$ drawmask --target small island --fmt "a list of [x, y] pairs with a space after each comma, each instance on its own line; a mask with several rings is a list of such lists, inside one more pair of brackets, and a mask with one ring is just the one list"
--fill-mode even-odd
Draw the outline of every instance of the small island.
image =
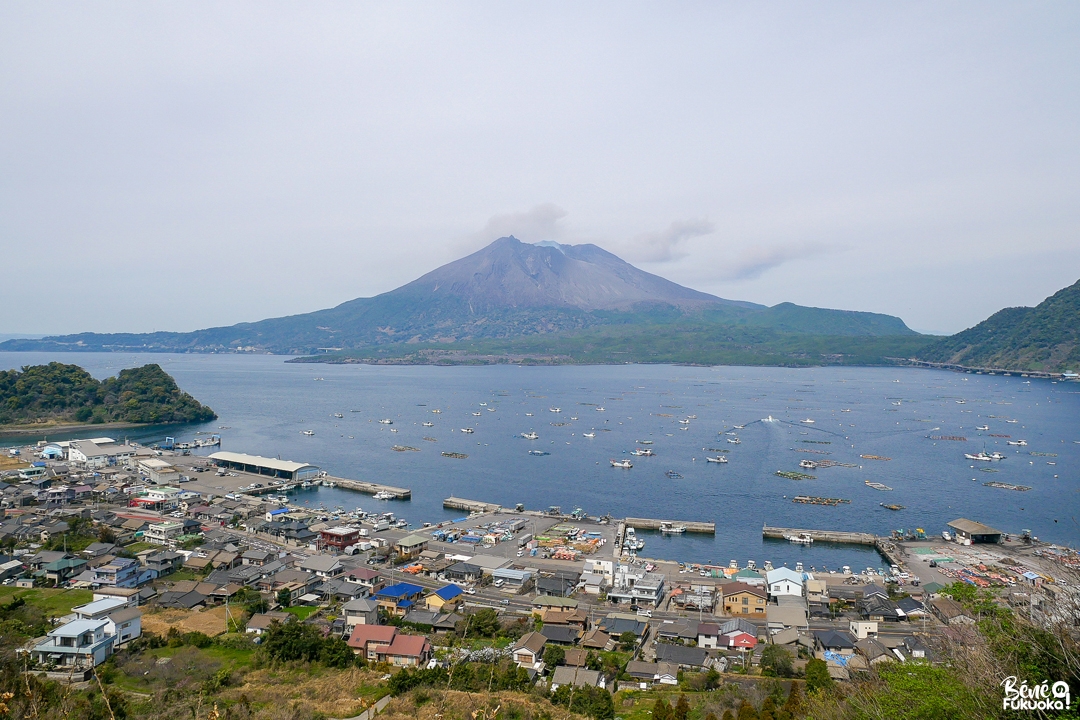
[[99, 381], [78, 365], [51, 362], [45, 365], [25, 366], [18, 370], [0, 371], [0, 433], [16, 433], [24, 430], [59, 429], [66, 426], [111, 424], [116, 425], [168, 424], [211, 421], [217, 417], [214, 411], [180, 389], [173, 378], [157, 364], [122, 370], [116, 376]]

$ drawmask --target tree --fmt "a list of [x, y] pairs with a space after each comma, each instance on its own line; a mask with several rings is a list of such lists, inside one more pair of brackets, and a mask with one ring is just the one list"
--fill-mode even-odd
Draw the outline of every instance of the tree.
[[622, 649], [626, 651], [631, 651], [636, 647], [637, 641], [637, 636], [631, 631], [624, 631], [619, 638]]
[[722, 720], [735, 720], [735, 717], [730, 709], [726, 709], [722, 717]]
[[565, 659], [565, 651], [563, 647], [553, 644], [549, 644], [545, 649], [543, 655], [543, 662], [549, 667], [554, 667], [563, 663]]
[[286, 662], [301, 660], [310, 662], [320, 659], [324, 644], [322, 635], [315, 626], [297, 622], [287, 622], [283, 624], [274, 622], [263, 635], [262, 649], [270, 659]]
[[774, 720], [777, 712], [774, 701], [771, 696], [767, 696], [763, 702], [759, 714], [760, 720]]
[[879, 668], [878, 675], [885, 687], [873, 693], [872, 697], [856, 697], [851, 701], [861, 715], [866, 715], [872, 706], [879, 717], [901, 717], [912, 720], [948, 720], [952, 718], [965, 718], [982, 716], [980, 700], [952, 669], [933, 666], [919, 661], [902, 664], [885, 664]]
[[758, 720], [759, 718], [758, 714], [752, 705], [748, 702], [744, 700], [738, 711], [737, 720]]
[[672, 709], [665, 698], [658, 698], [654, 706], [652, 716], [652, 720], [672, 720]]
[[834, 683], [828, 671], [826, 661], [815, 658], [808, 661], [806, 668], [806, 683], [808, 692], [827, 691], [833, 687]]
[[483, 608], [468, 618], [466, 627], [468, 635], [486, 637], [494, 637], [498, 632], [500, 627], [498, 614], [493, 608]]
[[764, 675], [780, 677], [791, 677], [794, 673], [793, 662], [790, 654], [783, 646], [770, 644], [766, 646], [762, 652], [760, 660], [760, 665]]
[[720, 686], [722, 676], [714, 667], [710, 667], [705, 675], [704, 682], [704, 688], [707, 690], [713, 690]]
[[343, 669], [356, 665], [358, 657], [347, 643], [339, 637], [330, 637], [323, 641], [319, 656], [319, 660], [326, 666]]
[[782, 709], [787, 717], [794, 718], [802, 714], [804, 703], [804, 699], [800, 683], [793, 682], [786, 700]]
[[680, 694], [679, 698], [675, 706], [673, 713], [673, 720], [687, 720], [690, 708], [685, 694]]
[[287, 589], [283, 588], [276, 594], [276, 599], [279, 605], [283, 607], [289, 607], [291, 603], [291, 592]]
[[107, 525], [102, 524], [100, 527], [98, 533], [98, 541], [102, 543], [114, 543], [116, 540], [116, 533]]
[[710, 712], [705, 715], [705, 720], [717, 720], [717, 718], [714, 713]]

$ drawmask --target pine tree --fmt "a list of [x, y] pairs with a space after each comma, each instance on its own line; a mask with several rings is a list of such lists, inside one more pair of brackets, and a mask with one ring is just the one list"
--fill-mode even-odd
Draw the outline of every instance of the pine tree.
[[665, 698], [658, 698], [654, 706], [652, 718], [655, 720], [672, 720], [672, 710]]
[[737, 720], [759, 720], [758, 713], [750, 703], [744, 700], [738, 711]]
[[685, 694], [680, 694], [679, 698], [673, 712], [673, 720], [686, 720], [689, 712], [689, 704], [686, 698]]
[[[761, 720], [774, 720], [777, 713], [777, 711], [774, 700], [771, 696], [767, 696], [763, 702], [759, 713]], [[765, 718], [767, 714], [769, 718]]]
[[735, 720], [735, 717], [730, 709], [726, 709], [722, 717], [722, 720]]

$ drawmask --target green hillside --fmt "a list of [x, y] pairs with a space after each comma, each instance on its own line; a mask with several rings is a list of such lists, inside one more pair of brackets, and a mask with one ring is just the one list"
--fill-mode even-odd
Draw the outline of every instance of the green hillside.
[[1060, 372], [1080, 370], [1080, 280], [1048, 298], [1034, 308], [1026, 307], [1005, 308], [973, 327], [929, 345], [917, 354], [918, 358], [925, 361], [958, 364], [970, 367], [995, 368], [1007, 370]]
[[120, 371], [118, 375], [99, 382], [79, 366], [53, 362], [46, 365], [25, 366], [20, 370], [0, 371], [0, 425], [23, 424], [43, 422], [86, 422], [93, 423], [116, 422], [163, 424], [207, 421], [216, 418], [215, 413], [178, 387], [173, 379], [156, 364]]

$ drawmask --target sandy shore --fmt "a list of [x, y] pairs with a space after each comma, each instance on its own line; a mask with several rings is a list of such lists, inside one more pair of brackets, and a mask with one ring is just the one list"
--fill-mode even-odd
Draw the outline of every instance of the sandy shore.
[[119, 422], [94, 424], [90, 423], [58, 423], [54, 424], [44, 423], [25, 425], [0, 425], [0, 437], [21, 437], [73, 432], [85, 429], [93, 429], [95, 434], [100, 434], [99, 431], [136, 428], [146, 426], [139, 423], [123, 423]]

